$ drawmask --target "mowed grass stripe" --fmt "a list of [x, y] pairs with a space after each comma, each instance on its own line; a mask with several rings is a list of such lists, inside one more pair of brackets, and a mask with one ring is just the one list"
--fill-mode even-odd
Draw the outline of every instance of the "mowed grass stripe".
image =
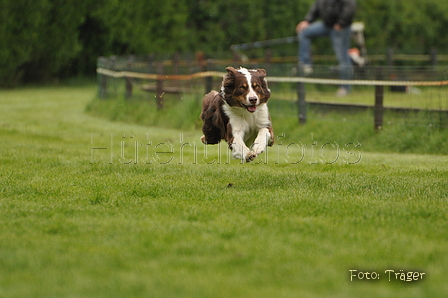
[[[206, 164], [199, 146], [198, 162], [193, 164], [194, 151], [186, 149], [184, 162], [180, 164], [180, 133], [186, 143], [198, 140], [201, 132], [146, 127], [97, 119], [84, 113], [84, 107], [95, 95], [95, 86], [34, 88], [0, 92], [0, 137], [0, 206], [1, 210], [0, 225], [0, 296], [7, 297], [312, 297], [330, 296], [444, 297], [448, 290], [446, 285], [447, 251], [447, 156], [362, 153], [362, 161], [352, 165], [343, 162], [311, 164], [306, 160], [298, 164], [276, 163], [275, 154], [268, 164], [241, 164], [237, 161]], [[126, 142], [126, 157], [132, 158], [132, 133], [144, 142], [147, 133], [152, 143], [171, 141], [174, 145], [174, 163], [164, 164], [143, 162], [145, 151], [141, 150], [139, 163], [123, 164], [120, 160], [120, 137]], [[387, 269], [426, 272], [424, 279], [418, 282], [387, 281]], [[107, 147], [111, 132], [114, 136], [116, 149], [111, 165], [109, 155], [94, 150], [95, 161], [91, 164], [91, 134]], [[350, 281], [350, 269], [378, 272], [380, 281]], [[291, 158], [300, 159], [300, 151], [291, 152]]]

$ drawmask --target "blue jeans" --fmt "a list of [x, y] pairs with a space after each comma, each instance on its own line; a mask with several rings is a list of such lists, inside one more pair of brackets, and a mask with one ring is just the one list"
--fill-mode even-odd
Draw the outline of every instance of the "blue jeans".
[[[312, 23], [305, 29], [298, 33], [299, 43], [299, 60], [302, 65], [312, 65], [311, 54], [312, 39], [316, 37], [325, 36], [329, 36], [337, 59], [339, 63], [340, 79], [350, 79], [353, 71], [351, 61], [348, 53], [351, 37], [351, 31], [350, 27], [344, 28], [340, 30], [335, 30], [331, 27], [327, 27], [322, 21], [318, 21]], [[349, 89], [348, 85], [341, 86]]]

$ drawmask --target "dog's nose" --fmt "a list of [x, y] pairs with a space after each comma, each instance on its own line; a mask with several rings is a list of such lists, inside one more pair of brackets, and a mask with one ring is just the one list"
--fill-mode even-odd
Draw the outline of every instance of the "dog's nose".
[[249, 102], [252, 104], [256, 104], [257, 100], [257, 97], [253, 96], [251, 97], [249, 97]]

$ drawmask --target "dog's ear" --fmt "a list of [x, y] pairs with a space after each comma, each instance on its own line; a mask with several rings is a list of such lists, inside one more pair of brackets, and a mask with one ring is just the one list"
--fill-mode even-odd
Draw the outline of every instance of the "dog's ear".
[[256, 73], [258, 77], [259, 77], [261, 81], [261, 85], [263, 90], [263, 94], [266, 100], [269, 99], [269, 98], [271, 94], [266, 78], [266, 71], [263, 69], [257, 69]]
[[257, 69], [256, 73], [257, 73], [258, 76], [262, 79], [264, 79], [266, 76], [266, 71], [263, 69]]
[[234, 77], [236, 75], [237, 71], [235, 68], [231, 67], [227, 67], [226, 70], [228, 72], [228, 76], [229, 75]]
[[231, 67], [227, 67], [226, 69], [227, 73], [224, 77], [223, 82], [223, 87], [233, 89], [234, 85], [235, 77], [237, 73], [237, 71], [235, 68]]

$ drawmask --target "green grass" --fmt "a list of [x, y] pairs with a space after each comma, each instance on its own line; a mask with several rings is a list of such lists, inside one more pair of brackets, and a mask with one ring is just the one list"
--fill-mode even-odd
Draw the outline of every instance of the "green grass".
[[[318, 147], [328, 143], [337, 144], [342, 149], [347, 143], [361, 144], [363, 151], [388, 153], [392, 152], [426, 154], [448, 154], [448, 122], [446, 114], [425, 112], [398, 112], [386, 111], [384, 115], [383, 128], [379, 134], [373, 130], [374, 125], [373, 110], [358, 112], [340, 110], [324, 111], [312, 107], [308, 109], [307, 125], [299, 127], [296, 103], [290, 100], [282, 100], [284, 93], [273, 90], [273, 96], [269, 103], [269, 107], [276, 136], [283, 136], [277, 140], [277, 144], [285, 144], [280, 148], [285, 151], [285, 146], [292, 143], [303, 144], [310, 144], [314, 141], [318, 142]], [[86, 109], [87, 113], [110, 121], [131, 123], [148, 126], [168, 127], [181, 130], [183, 132], [200, 131], [202, 123], [199, 118], [201, 107], [201, 94], [176, 96], [172, 95], [165, 95], [165, 110], [157, 111], [153, 93], [138, 94], [133, 100], [125, 100], [119, 97], [107, 100], [100, 100], [94, 99], [89, 102]], [[351, 104], [356, 99], [358, 104], [370, 97], [369, 105], [373, 99], [373, 91], [369, 92], [363, 88], [342, 99]], [[327, 92], [312, 90], [307, 93], [307, 97], [313, 99], [323, 96], [328, 100], [336, 101], [341, 99], [334, 96], [334, 88], [327, 87]], [[446, 90], [424, 90], [427, 92], [422, 95], [423, 101], [429, 103], [435, 98], [443, 98], [447, 95]], [[413, 95], [402, 95], [387, 94], [386, 99], [402, 97], [404, 101], [413, 101]]]
[[[210, 146], [205, 157], [203, 146], [199, 144], [200, 129], [178, 129], [130, 124], [125, 117], [110, 120], [85, 114], [85, 106], [91, 104], [97, 90], [90, 86], [34, 88], [0, 91], [0, 209], [0, 297], [361, 297], [445, 297], [448, 293], [446, 278], [448, 263], [447, 219], [448, 159], [446, 155], [379, 153], [365, 145], [371, 137], [365, 128], [355, 139], [353, 133], [343, 134], [349, 126], [330, 129], [323, 124], [311, 123], [303, 133], [296, 127], [259, 159], [260, 163], [241, 164], [238, 160], [227, 160], [227, 146]], [[387, 281], [387, 269], [425, 272], [424, 279], [418, 282]], [[376, 281], [350, 281], [350, 269], [378, 272], [381, 277]], [[277, 118], [279, 135], [291, 125], [288, 121]], [[361, 148], [345, 144], [361, 142]]]

